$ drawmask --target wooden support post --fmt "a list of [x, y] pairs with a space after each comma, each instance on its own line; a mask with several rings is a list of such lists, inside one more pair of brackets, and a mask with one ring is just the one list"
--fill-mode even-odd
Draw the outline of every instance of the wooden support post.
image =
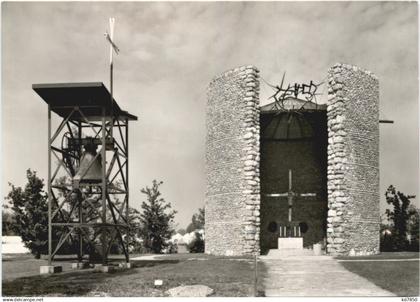
[[[78, 259], [80, 263], [83, 259], [83, 236], [82, 231], [79, 227], [78, 233], [79, 231], [79, 255]], [[80, 195], [79, 212], [79, 223], [83, 224], [83, 199]], [[79, 141], [81, 141], [82, 135], [82, 130], [81, 123], [82, 122], [78, 121], [78, 131], [77, 136]], [[79, 152], [77, 153], [79, 157], [78, 161], [80, 165], [80, 155], [83, 150], [81, 150], [82, 148], [83, 147], [79, 146]]]
[[[129, 140], [128, 136], [129, 134], [128, 130], [129, 122], [128, 124], [128, 119], [125, 120], [126, 125], [125, 130], [125, 148], [126, 160], [125, 164], [126, 174], [126, 189], [125, 187], [126, 195], [126, 222], [128, 225], [129, 221], [129, 166], [128, 162], [129, 158], [129, 151], [128, 146]], [[128, 236], [126, 236], [126, 240], [127, 248], [128, 250], [128, 244], [129, 240]], [[127, 254], [126, 259], [127, 264], [129, 261], [129, 254]], [[129, 229], [125, 231], [129, 233]]]
[[52, 201], [51, 176], [51, 108], [49, 104], [48, 105], [48, 265], [51, 266], [52, 258], [52, 224], [51, 226], [52, 219], [51, 212], [52, 208], [51, 205]]
[[[78, 230], [79, 234], [78, 233], [79, 241], [79, 246], [78, 261], [81, 262], [83, 258], [83, 237], [80, 229]], [[78, 213], [79, 219], [79, 223], [83, 224], [83, 201], [80, 195], [79, 198], [79, 209]]]
[[[106, 174], [106, 120], [105, 118], [106, 112], [104, 107], [102, 110], [102, 147], [101, 151], [102, 169], [102, 181], [101, 186], [102, 196], [102, 224], [106, 224], [106, 197], [107, 193]], [[102, 264], [105, 265], [107, 264], [107, 257], [106, 252], [107, 254], [106, 239], [106, 230], [104, 226], [102, 226], [101, 231], [102, 255]]]

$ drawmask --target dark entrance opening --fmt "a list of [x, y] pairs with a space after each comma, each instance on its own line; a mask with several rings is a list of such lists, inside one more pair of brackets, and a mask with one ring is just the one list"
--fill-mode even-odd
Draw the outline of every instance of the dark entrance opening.
[[[328, 205], [327, 200], [327, 147], [328, 141], [326, 107], [294, 98], [287, 99], [288, 107], [280, 110], [275, 108], [272, 104], [261, 107], [260, 122], [261, 127], [260, 140], [260, 179], [261, 189], [260, 228], [260, 248], [263, 253], [269, 249], [276, 249], [278, 237], [303, 237], [304, 247], [308, 247], [323, 240], [326, 235], [326, 223]], [[273, 233], [272, 229], [275, 222], [277, 228]]]

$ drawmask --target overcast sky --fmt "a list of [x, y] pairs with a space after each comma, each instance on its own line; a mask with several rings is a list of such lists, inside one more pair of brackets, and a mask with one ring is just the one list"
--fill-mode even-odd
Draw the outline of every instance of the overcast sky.
[[[139, 116], [139, 121], [130, 125], [130, 179], [131, 205], [138, 208], [143, 198], [140, 188], [150, 184], [153, 179], [163, 180], [162, 193], [178, 212], [176, 219], [180, 227], [186, 227], [195, 211], [204, 205], [205, 178], [204, 167], [206, 89], [212, 78], [228, 69], [242, 65], [255, 65], [260, 69], [262, 77], [270, 83], [280, 83], [283, 72], [287, 71], [286, 81], [295, 82], [323, 81], [330, 66], [337, 62], [354, 64], [374, 72], [380, 80], [380, 117], [394, 120], [395, 124], [380, 124], [381, 213], [385, 210], [384, 192], [391, 183], [406, 194], [418, 194], [418, 18], [417, 3], [354, 2], [338, 3], [332, 2], [206, 3], [128, 3], [75, 2], [61, 3], [6, 3], [2, 2], [2, 196], [8, 193], [8, 181], [20, 186], [25, 183], [25, 170], [32, 167], [43, 179], [47, 178], [47, 106], [31, 88], [32, 83], [103, 81], [108, 88], [108, 46], [103, 34], [108, 26], [108, 17], [116, 17], [115, 40], [121, 51], [115, 60], [115, 98], [122, 108]], [[265, 103], [271, 90], [261, 82], [261, 102]]]

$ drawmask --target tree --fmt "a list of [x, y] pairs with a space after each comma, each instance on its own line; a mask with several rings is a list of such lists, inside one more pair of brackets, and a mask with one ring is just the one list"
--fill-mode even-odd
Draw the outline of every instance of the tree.
[[386, 212], [388, 219], [393, 222], [392, 229], [393, 244], [396, 250], [406, 250], [408, 247], [407, 230], [408, 232], [408, 222], [411, 215], [408, 210], [410, 204], [410, 200], [414, 196], [407, 196], [402, 193], [398, 191], [391, 185], [387, 190], [385, 194], [387, 203], [393, 206], [393, 210], [387, 209]]
[[186, 230], [188, 234], [189, 233], [194, 232], [194, 239], [188, 244], [187, 249], [192, 253], [200, 253], [204, 252], [204, 249], [205, 245], [203, 233], [205, 224], [205, 209], [203, 208], [199, 208], [197, 213], [192, 216], [192, 221], [188, 226]]
[[[13, 230], [13, 228], [12, 228], [15, 223], [15, 220], [12, 214], [12, 213], [4, 211], [3, 209], [2, 216], [2, 235], [5, 236], [15, 236], [16, 234]], [[6, 209], [7, 209], [7, 206], [2, 206]]]
[[158, 187], [164, 183], [153, 180], [152, 187], [146, 187], [140, 190], [146, 195], [147, 201], [141, 204], [142, 211], [140, 215], [140, 235], [143, 239], [145, 247], [149, 250], [155, 253], [161, 253], [163, 249], [167, 246], [167, 242], [171, 237], [174, 232], [174, 230], [172, 226], [176, 211], [171, 210], [171, 204], [163, 199]]
[[178, 233], [181, 235], [185, 235], [186, 234], [186, 230], [181, 228], [182, 229], [178, 229], [177, 232]]
[[205, 209], [203, 208], [199, 208], [197, 213], [192, 216], [192, 221], [188, 226], [186, 230], [187, 233], [190, 233], [196, 230], [204, 229], [205, 221]]
[[419, 231], [420, 225], [419, 227], [420, 210], [413, 205], [409, 205], [409, 214], [410, 216], [408, 228], [408, 232], [410, 235], [410, 250], [413, 251], [419, 251]]
[[129, 206], [129, 211], [128, 220], [129, 228], [125, 239], [127, 240], [129, 250], [133, 252], [138, 252], [141, 248], [139, 241], [137, 240], [140, 226], [140, 213], [137, 209], [130, 207]]
[[20, 187], [16, 187], [12, 184], [9, 183], [11, 190], [6, 197], [6, 200], [12, 203], [10, 207], [13, 212], [13, 218], [15, 219], [15, 223], [11, 226], [12, 230], [21, 237], [24, 244], [35, 256], [35, 258], [39, 259], [41, 254], [46, 254], [48, 251], [48, 210], [47, 195], [43, 189], [44, 184], [42, 179], [38, 178], [35, 171], [28, 169], [26, 173], [27, 175], [27, 183], [23, 189]]
[[194, 234], [194, 239], [187, 245], [187, 249], [188, 249], [190, 253], [204, 253], [205, 247], [205, 243], [204, 239], [203, 234], [197, 231], [195, 231]]

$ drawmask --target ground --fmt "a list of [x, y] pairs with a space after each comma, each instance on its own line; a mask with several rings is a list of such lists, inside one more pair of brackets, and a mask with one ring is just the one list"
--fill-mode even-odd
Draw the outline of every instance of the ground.
[[[381, 253], [380, 255], [360, 257], [355, 258], [353, 257], [341, 257], [340, 260], [353, 260], [340, 262], [346, 269], [354, 273], [367, 279], [382, 288], [392, 292], [397, 296], [419, 296], [419, 253], [413, 252], [402, 252], [400, 253]], [[383, 261], [353, 261], [355, 260], [385, 260]]]
[[[253, 259], [237, 257], [218, 257], [201, 254], [174, 254], [161, 257], [158, 261], [145, 258], [141, 260], [133, 260], [133, 269], [108, 274], [96, 273], [91, 270], [71, 271], [70, 267], [71, 259], [63, 259], [57, 263], [63, 265], [65, 273], [46, 276], [38, 275], [40, 265], [46, 264], [46, 260], [35, 260], [31, 255], [3, 255], [3, 296], [164, 296], [167, 289], [182, 285], [204, 284], [215, 290], [214, 296], [254, 296], [255, 275]], [[364, 293], [387, 293], [399, 296], [419, 296], [419, 253], [383, 253], [375, 256], [355, 257], [338, 257], [327, 261], [314, 257], [303, 260], [298, 258], [286, 260], [266, 261], [262, 259], [258, 264], [257, 295], [279, 294], [294, 295], [306, 293], [298, 287], [323, 295], [322, 290], [334, 294], [328, 287], [331, 283], [339, 295], [338, 279], [343, 278], [342, 287], [344, 295], [364, 295]], [[153, 282], [157, 279], [163, 280], [163, 287], [155, 287]], [[292, 281], [291, 286], [287, 286], [281, 279]], [[317, 281], [320, 285], [309, 286], [309, 283]], [[271, 270], [277, 280], [269, 276]], [[349, 281], [344, 279], [344, 275], [348, 276]], [[335, 278], [332, 274], [338, 274]]]
[[398, 254], [384, 254], [376, 256], [356, 257], [341, 257], [304, 255], [300, 256], [292, 255], [284, 255], [280, 259], [269, 255], [260, 257], [267, 268], [266, 274], [262, 276], [265, 296], [301, 296], [322, 297], [326, 296], [345, 297], [373, 297], [396, 296], [419, 296], [419, 262], [418, 253], [400, 253]]
[[[39, 275], [22, 277], [22, 269], [26, 266], [26, 275], [37, 274], [39, 270], [39, 265], [45, 264], [45, 260], [37, 260], [22, 256], [7, 259], [3, 259], [3, 296], [164, 296], [166, 290], [177, 286], [184, 285], [202, 284], [214, 289], [214, 296], [254, 296], [254, 272], [253, 268], [254, 262], [249, 258], [227, 257], [217, 257], [201, 254], [175, 254], [164, 257], [161, 261], [151, 260], [133, 260], [133, 269], [108, 274], [92, 272], [92, 270], [74, 271], [69, 270], [70, 261], [61, 261], [64, 265], [64, 273], [47, 276], [39, 276]], [[163, 287], [154, 287], [154, 280], [163, 279]]]

